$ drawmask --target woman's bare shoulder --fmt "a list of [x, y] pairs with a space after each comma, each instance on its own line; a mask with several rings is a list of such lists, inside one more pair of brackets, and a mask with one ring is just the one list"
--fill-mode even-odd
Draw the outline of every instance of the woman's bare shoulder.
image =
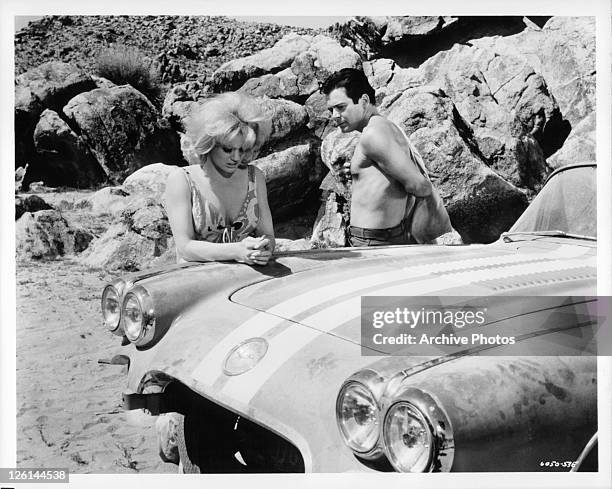
[[189, 188], [188, 175], [189, 167], [180, 167], [176, 166], [169, 171], [166, 182], [166, 189], [172, 189], [181, 190]]

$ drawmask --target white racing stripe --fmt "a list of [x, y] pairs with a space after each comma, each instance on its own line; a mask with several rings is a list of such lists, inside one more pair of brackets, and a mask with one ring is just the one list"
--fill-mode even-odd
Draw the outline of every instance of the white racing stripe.
[[[221, 392], [247, 404], [260, 389], [262, 385], [278, 371], [287, 360], [313, 340], [343, 324], [358, 317], [361, 313], [361, 297], [357, 296], [331, 306], [299, 321], [303, 324], [308, 325], [318, 330], [304, 327], [288, 329], [271, 339], [267, 355], [262, 360], [254, 369], [239, 376], [229, 378]], [[596, 259], [594, 256], [587, 259], [571, 259], [561, 263], [548, 261], [506, 267], [496, 270], [483, 270], [458, 272], [418, 281], [413, 281], [367, 294], [373, 296], [407, 296], [429, 294], [454, 287], [463, 286], [483, 280], [506, 278], [535, 273], [541, 273], [582, 268], [586, 266], [596, 266]]]
[[[307, 310], [346, 294], [353, 293], [375, 286], [403, 279], [408, 276], [412, 278], [424, 277], [434, 273], [479, 267], [499, 265], [499, 266], [550, 258], [541, 254], [528, 255], [511, 254], [492, 257], [483, 257], [459, 260], [452, 262], [448, 262], [409, 266], [392, 272], [386, 271], [333, 283], [301, 294], [284, 301], [272, 307], [265, 312], [257, 314], [233, 330], [213, 347], [193, 371], [192, 376], [205, 385], [211, 385], [222, 373], [222, 363], [229, 350], [246, 339], [262, 335], [273, 328], [283, 323], [286, 318], [293, 318]], [[567, 247], [567, 252], [577, 247]], [[558, 252], [565, 253], [561, 248]]]

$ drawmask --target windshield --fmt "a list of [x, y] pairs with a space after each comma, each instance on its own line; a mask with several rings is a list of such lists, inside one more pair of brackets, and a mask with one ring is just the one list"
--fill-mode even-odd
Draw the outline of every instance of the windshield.
[[509, 233], [520, 232], [559, 231], [569, 234], [587, 236], [597, 238], [596, 182], [596, 166], [585, 166], [568, 169], [560, 172], [553, 176], [510, 230]]

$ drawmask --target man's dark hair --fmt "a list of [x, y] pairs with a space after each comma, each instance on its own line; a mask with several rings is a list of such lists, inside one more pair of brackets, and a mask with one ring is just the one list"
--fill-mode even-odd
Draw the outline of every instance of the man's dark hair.
[[360, 97], [364, 94], [368, 95], [370, 102], [375, 105], [375, 92], [368, 80], [363, 71], [351, 68], [344, 68], [329, 76], [323, 83], [321, 90], [325, 95], [329, 95], [331, 91], [337, 88], [344, 88], [348, 97], [356, 104]]

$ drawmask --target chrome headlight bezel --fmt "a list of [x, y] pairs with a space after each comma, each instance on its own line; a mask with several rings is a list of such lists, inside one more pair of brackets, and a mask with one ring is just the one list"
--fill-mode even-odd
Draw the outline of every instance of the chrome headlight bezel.
[[[123, 299], [121, 309], [121, 320], [123, 332], [130, 342], [134, 343], [137, 346], [145, 346], [153, 340], [155, 334], [156, 318], [153, 300], [147, 290], [143, 286], [136, 285], [127, 292]], [[137, 330], [133, 332], [127, 323], [128, 319], [126, 308], [130, 300], [135, 299], [139, 307], [141, 319]]]
[[418, 388], [410, 387], [404, 389], [394, 396], [392, 401], [385, 410], [382, 425], [382, 439], [386, 457], [397, 472], [415, 472], [414, 470], [407, 470], [393, 449], [393, 442], [389, 428], [390, 418], [398, 408], [406, 409], [410, 415], [428, 429], [429, 449], [426, 466], [416, 472], [447, 472], [451, 470], [454, 457], [454, 439], [452, 426], [448, 417], [442, 406], [432, 395]]
[[[382, 396], [384, 387], [384, 379], [376, 372], [372, 370], [363, 370], [353, 375], [343, 383], [336, 399], [336, 420], [340, 435], [344, 443], [359, 457], [366, 460], [376, 460], [384, 456], [384, 452], [382, 444], [382, 420], [380, 400]], [[375, 417], [376, 432], [371, 442], [364, 446], [358, 446], [351, 441], [351, 438], [345, 429], [342, 419], [342, 413], [345, 396], [349, 389], [361, 389], [365, 394], [371, 398]]]
[[[123, 336], [124, 334], [122, 323], [122, 315], [123, 293], [131, 284], [122, 279], [118, 279], [105, 286], [101, 298], [101, 308], [103, 319], [103, 323], [107, 330], [118, 336]], [[106, 320], [106, 316], [105, 312], [106, 308], [106, 301], [109, 294], [115, 295], [119, 312], [117, 320], [110, 323]]]

